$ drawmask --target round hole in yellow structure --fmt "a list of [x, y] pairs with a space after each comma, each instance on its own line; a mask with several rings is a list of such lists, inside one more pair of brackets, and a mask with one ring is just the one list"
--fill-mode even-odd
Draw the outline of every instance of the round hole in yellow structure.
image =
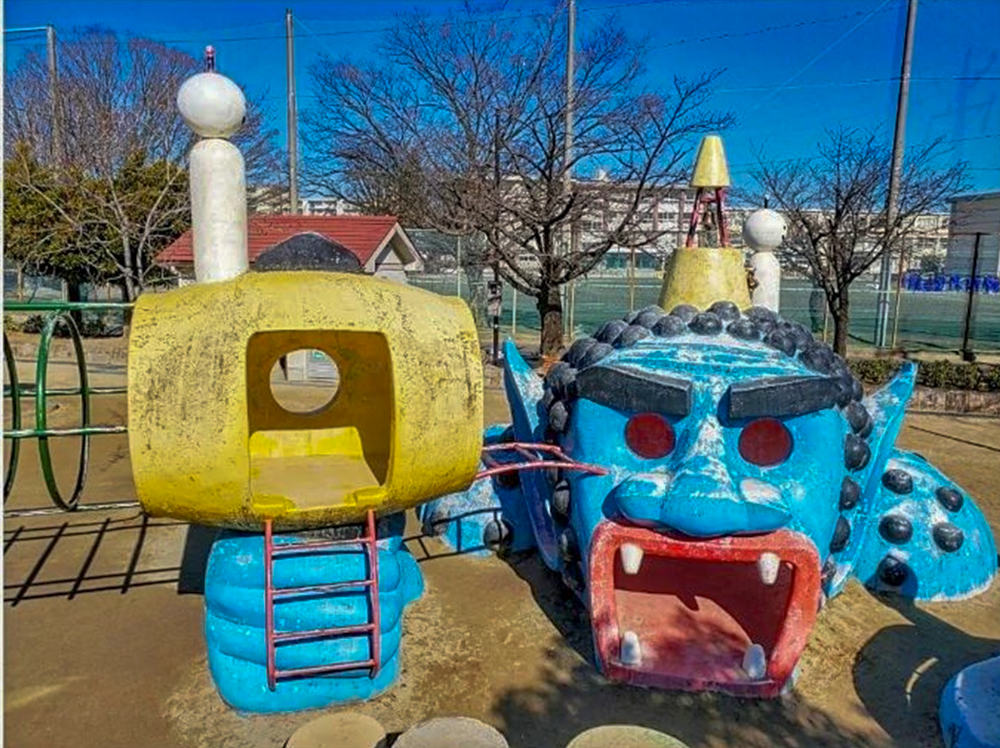
[[340, 372], [335, 361], [326, 352], [316, 349], [296, 349], [281, 356], [275, 361], [270, 374], [270, 392], [278, 406], [289, 413], [298, 414], [317, 414], [332, 404], [340, 390]]

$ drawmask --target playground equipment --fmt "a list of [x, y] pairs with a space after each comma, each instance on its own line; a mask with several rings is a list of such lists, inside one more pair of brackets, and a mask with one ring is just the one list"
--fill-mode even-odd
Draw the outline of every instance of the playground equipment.
[[[742, 261], [694, 247], [678, 251], [664, 281], [663, 299], [698, 299], [666, 311], [655, 305], [606, 323], [591, 336], [578, 339], [543, 378], [531, 370], [510, 342], [505, 349], [505, 383], [513, 424], [487, 430], [487, 441], [549, 443], [569, 459], [605, 468], [605, 474], [578, 471], [525, 474], [516, 486], [500, 479], [421, 507], [421, 516], [450, 542], [473, 538], [477, 522], [486, 546], [499, 532], [512, 548], [536, 547], [542, 558], [579, 595], [590, 614], [597, 665], [608, 677], [638, 685], [695, 690], [712, 689], [743, 696], [774, 697], [789, 687], [818, 611], [854, 575], [870, 588], [920, 599], [957, 599], [984, 591], [996, 574], [996, 548], [989, 526], [967, 495], [921, 457], [894, 447], [914, 381], [916, 366], [908, 365], [881, 391], [867, 397], [843, 360], [802, 326], [758, 305], [745, 310], [745, 287], [726, 296], [742, 276]], [[730, 267], [713, 282], [701, 274], [718, 262]], [[718, 151], [703, 144], [700, 157], [719, 164]], [[728, 182], [717, 175], [704, 181], [715, 186]]]
[[[134, 309], [129, 354], [130, 447], [137, 492], [146, 512], [224, 527], [209, 556], [205, 585], [207, 661], [221, 696], [245, 711], [289, 711], [373, 696], [391, 686], [399, 671], [403, 611], [424, 586], [416, 563], [403, 547], [403, 510], [417, 506], [424, 523], [458, 546], [532, 548], [579, 595], [590, 614], [598, 667], [613, 679], [652, 687], [720, 690], [743, 696], [774, 696], [788, 688], [819, 608], [854, 575], [870, 587], [922, 599], [954, 599], [983, 591], [996, 574], [996, 548], [987, 523], [967, 495], [922, 458], [894, 448], [915, 374], [911, 365], [881, 392], [867, 397], [843, 361], [802, 327], [761, 306], [750, 307], [742, 254], [727, 245], [724, 199], [729, 180], [719, 139], [704, 141], [692, 183], [716, 206], [721, 248], [693, 247], [701, 210], [695, 210], [687, 248], [677, 251], [664, 280], [663, 303], [609, 322], [571, 347], [541, 378], [507, 342], [503, 370], [513, 423], [482, 432], [482, 361], [471, 316], [463, 304], [387, 281], [356, 275], [292, 269], [259, 273], [246, 270], [241, 164], [226, 143], [201, 150], [223, 153], [192, 180], [196, 238], [197, 284], [141, 299]], [[339, 391], [324, 407], [300, 414], [281, 408], [271, 389], [271, 369], [284, 354], [303, 348], [322, 350], [340, 371]], [[233, 132], [242, 95], [215, 73], [180, 97], [182, 110], [196, 132], [216, 141]], [[29, 436], [55, 436], [42, 420]], [[35, 392], [47, 392], [42, 372]]]
[[[60, 510], [76, 510], [86, 481], [91, 437], [96, 435], [125, 433], [127, 427], [94, 425], [90, 423], [91, 396], [125, 394], [124, 387], [90, 387], [81, 334], [72, 316], [73, 312], [102, 312], [128, 309], [131, 304], [79, 302], [47, 302], [43, 303], [4, 303], [4, 313], [32, 312], [45, 314], [36, 354], [35, 383], [23, 383], [19, 381], [13, 353], [6, 333], [3, 338], [3, 354], [8, 384], [4, 388], [4, 397], [8, 399], [11, 416], [11, 428], [4, 431], [3, 438], [10, 441], [4, 481], [4, 501], [10, 495], [18, 470], [21, 440], [37, 438], [41, 472], [52, 503]], [[72, 341], [77, 366], [79, 387], [54, 388], [47, 385], [48, 363], [52, 344], [58, 329], [66, 330]], [[71, 492], [65, 494], [59, 489], [53, 469], [49, 438], [81, 437], [77, 472]], [[72, 428], [58, 429], [48, 427], [49, 397], [80, 395], [81, 426]], [[34, 428], [23, 428], [22, 398], [31, 398], [34, 402]], [[132, 505], [136, 502], [120, 502], [115, 505]], [[108, 508], [107, 503], [97, 507]]]

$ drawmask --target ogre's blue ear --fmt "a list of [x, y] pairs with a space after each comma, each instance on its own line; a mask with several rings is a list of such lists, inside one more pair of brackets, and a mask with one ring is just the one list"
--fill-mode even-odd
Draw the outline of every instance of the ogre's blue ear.
[[[870, 440], [874, 466], [881, 466], [885, 464], [893, 448], [904, 418], [906, 406], [912, 394], [918, 366], [911, 362], [905, 362], [898, 373], [885, 387], [864, 400], [864, 404], [872, 417], [874, 426]], [[874, 475], [879, 476], [882, 470], [874, 470]]]
[[517, 349], [513, 340], [507, 339], [504, 344], [504, 383], [513, 423], [514, 433], [517, 441], [528, 442], [537, 441], [536, 436], [539, 426], [538, 405], [544, 394], [543, 382], [524, 360]]
[[968, 495], [933, 466], [917, 454], [894, 450], [877, 486], [876, 498], [862, 549], [854, 569], [854, 575], [872, 590], [895, 592], [905, 597], [926, 600], [960, 599], [982, 592], [989, 586], [997, 571], [997, 550], [989, 524]]

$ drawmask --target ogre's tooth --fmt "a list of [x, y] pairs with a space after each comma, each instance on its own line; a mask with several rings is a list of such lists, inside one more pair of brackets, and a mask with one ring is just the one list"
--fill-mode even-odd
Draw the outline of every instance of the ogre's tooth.
[[636, 633], [632, 631], [626, 631], [622, 637], [620, 645], [620, 659], [623, 664], [629, 666], [636, 666], [640, 664], [642, 659], [641, 647], [639, 639]]
[[765, 676], [767, 667], [767, 658], [764, 650], [762, 646], [752, 642], [744, 654], [742, 665], [743, 669], [751, 680], [760, 680]]
[[764, 584], [769, 586], [774, 584], [777, 578], [780, 564], [780, 558], [774, 553], [770, 552], [766, 552], [761, 554], [758, 560], [758, 568], [761, 580]]
[[632, 543], [626, 543], [621, 546], [620, 550], [624, 571], [631, 576], [637, 574], [641, 566], [644, 555], [644, 551], [638, 546]]

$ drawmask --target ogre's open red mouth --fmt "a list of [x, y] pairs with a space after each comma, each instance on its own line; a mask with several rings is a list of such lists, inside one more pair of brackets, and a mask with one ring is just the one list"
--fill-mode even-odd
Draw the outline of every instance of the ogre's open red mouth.
[[718, 690], [742, 696], [772, 697], [779, 694], [798, 661], [816, 617], [820, 592], [820, 565], [815, 547], [804, 534], [783, 530], [756, 536], [732, 536], [709, 540], [684, 539], [641, 528], [604, 521], [597, 527], [591, 543], [589, 592], [596, 648], [603, 672], [611, 678], [639, 685], [688, 690]]

